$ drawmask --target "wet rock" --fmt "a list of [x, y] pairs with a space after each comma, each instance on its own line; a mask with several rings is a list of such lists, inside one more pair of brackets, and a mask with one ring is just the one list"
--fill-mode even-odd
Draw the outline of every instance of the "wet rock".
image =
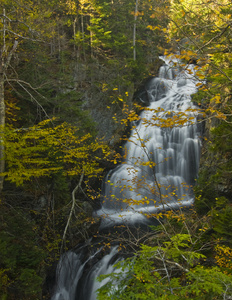
[[186, 84], [186, 79], [184, 78], [182, 78], [178, 80], [177, 85], [179, 87], [185, 86]]

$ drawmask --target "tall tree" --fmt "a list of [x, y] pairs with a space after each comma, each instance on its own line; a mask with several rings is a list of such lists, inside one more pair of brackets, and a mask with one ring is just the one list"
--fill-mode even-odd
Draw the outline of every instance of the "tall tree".
[[[6, 73], [11, 61], [13, 53], [17, 50], [18, 43], [17, 39], [14, 39], [14, 42], [9, 45], [7, 43], [7, 37], [9, 33], [8, 23], [11, 22], [11, 19], [7, 17], [6, 12], [4, 7], [1, 15], [2, 35], [1, 34], [2, 47], [0, 50], [0, 174], [3, 173], [5, 169], [5, 160], [4, 145], [3, 140], [4, 140], [5, 118], [5, 113], [6, 115], [5, 107], [4, 86], [6, 77]], [[1, 193], [3, 186], [4, 176], [0, 175], [0, 193]], [[17, 38], [16, 35], [15, 38]]]
[[[18, 64], [22, 62], [18, 59], [20, 54], [24, 55], [26, 43], [30, 44], [31, 49], [34, 43], [44, 43], [47, 38], [52, 36], [47, 30], [47, 26], [42, 25], [44, 19], [48, 18], [50, 15], [50, 8], [46, 8], [41, 4], [33, 3], [30, 1], [2, 1], [0, 7], [1, 11], [0, 12], [0, 39], [1, 43], [0, 54], [0, 126], [0, 173], [4, 172], [5, 165], [3, 139], [4, 139], [5, 115], [6, 114], [5, 91], [6, 84], [13, 86], [16, 81], [19, 87], [27, 90], [25, 85], [31, 89], [31, 82], [24, 82], [22, 78], [18, 78], [18, 73], [15, 67]], [[0, 191], [2, 190], [4, 178], [0, 175]], [[14, 56], [18, 60], [14, 59], [15, 65], [13, 62]], [[30, 92], [26, 92], [31, 96]]]
[[136, 24], [138, 13], [138, 5], [139, 1], [137, 0], [136, 0], [135, 5], [134, 20], [133, 36], [133, 58], [135, 62], [136, 59]]

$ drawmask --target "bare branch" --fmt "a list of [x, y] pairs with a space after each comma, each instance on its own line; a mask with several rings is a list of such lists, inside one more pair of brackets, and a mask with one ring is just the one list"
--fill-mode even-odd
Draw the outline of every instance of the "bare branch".
[[75, 206], [77, 201], [75, 197], [75, 194], [80, 187], [84, 177], [84, 170], [83, 170], [79, 181], [78, 183], [72, 192], [72, 204], [69, 215], [65, 228], [62, 239], [61, 251], [62, 253], [62, 249], [63, 251], [65, 241], [68, 228], [70, 224], [71, 219], [74, 212]]
[[18, 41], [16, 40], [15, 39], [14, 44], [8, 56], [7, 55], [7, 59], [4, 65], [4, 70], [5, 70], [7, 69], [9, 65], [13, 54], [16, 50], [18, 45]]
[[28, 29], [30, 32], [34, 32], [34, 33], [38, 34], [40, 33], [32, 29], [29, 25], [24, 22], [17, 20], [13, 20], [11, 19], [7, 16], [3, 14], [0, 14], [0, 17], [2, 17], [7, 20], [11, 23], [16, 23], [21, 24], [28, 28]]
[[6, 29], [6, 31], [18, 37], [19, 38], [26, 40], [28, 40], [36, 42], [40, 42], [45, 43], [45, 41], [37, 39], [34, 39], [29, 37], [25, 37], [12, 31], [8, 29]]
[[200, 51], [211, 43], [216, 39], [217, 39], [223, 35], [231, 25], [231, 23], [229, 24], [224, 28], [223, 29], [221, 32], [213, 37], [206, 43], [201, 47], [197, 50]]
[[[43, 107], [37, 100], [28, 90], [28, 89], [25, 88], [20, 82], [21, 81], [16, 81], [26, 92], [31, 98], [31, 99], [35, 101], [37, 105], [41, 108], [45, 115], [48, 119], [51, 119], [48, 115], [44, 108]], [[29, 83], [27, 84], [31, 87]]]
[[183, 267], [183, 266], [176, 262], [165, 259], [165, 258], [163, 255], [162, 257], [160, 251], [158, 251], [158, 254], [161, 256], [159, 257], [156, 255], [153, 256], [153, 258], [157, 260], [162, 262], [166, 269], [166, 264], [168, 264], [176, 267], [182, 271], [185, 271], [183, 272], [188, 273], [189, 271], [189, 269]]

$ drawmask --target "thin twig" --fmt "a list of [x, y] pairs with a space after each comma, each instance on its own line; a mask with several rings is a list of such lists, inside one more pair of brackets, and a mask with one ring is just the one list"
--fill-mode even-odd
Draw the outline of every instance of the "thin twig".
[[74, 212], [75, 207], [76, 203], [77, 199], [76, 201], [75, 194], [80, 187], [84, 177], [84, 170], [83, 170], [79, 181], [78, 183], [72, 192], [72, 204], [69, 215], [65, 228], [62, 239], [61, 251], [62, 253], [62, 249], [63, 251], [65, 241], [68, 228], [70, 224], [71, 219]]

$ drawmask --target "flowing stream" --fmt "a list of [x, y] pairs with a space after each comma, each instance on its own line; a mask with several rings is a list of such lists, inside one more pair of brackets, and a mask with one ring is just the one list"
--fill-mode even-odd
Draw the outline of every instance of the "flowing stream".
[[[139, 120], [135, 122], [129, 139], [125, 146], [125, 158], [122, 163], [108, 174], [103, 185], [102, 194], [102, 208], [94, 214], [102, 217], [101, 228], [109, 228], [115, 225], [125, 223], [132, 225], [147, 222], [147, 215], [159, 213], [160, 211], [188, 207], [193, 204], [194, 198], [192, 187], [197, 176], [200, 156], [200, 140], [201, 128], [197, 122], [198, 110], [191, 100], [191, 95], [196, 93], [198, 80], [195, 76], [196, 66], [178, 67], [179, 62], [162, 57], [164, 64], [160, 69], [159, 77], [150, 79], [146, 86], [145, 94], [150, 104], [141, 114]], [[96, 260], [96, 256], [102, 250], [98, 248], [86, 257], [86, 248], [81, 246], [79, 250], [67, 252], [61, 259], [57, 268], [57, 278], [55, 290], [52, 300], [96, 300], [96, 290], [106, 282], [99, 283], [95, 279], [101, 274], [108, 274], [114, 271], [114, 263], [120, 259], [116, 247], [112, 247], [111, 252]]]

